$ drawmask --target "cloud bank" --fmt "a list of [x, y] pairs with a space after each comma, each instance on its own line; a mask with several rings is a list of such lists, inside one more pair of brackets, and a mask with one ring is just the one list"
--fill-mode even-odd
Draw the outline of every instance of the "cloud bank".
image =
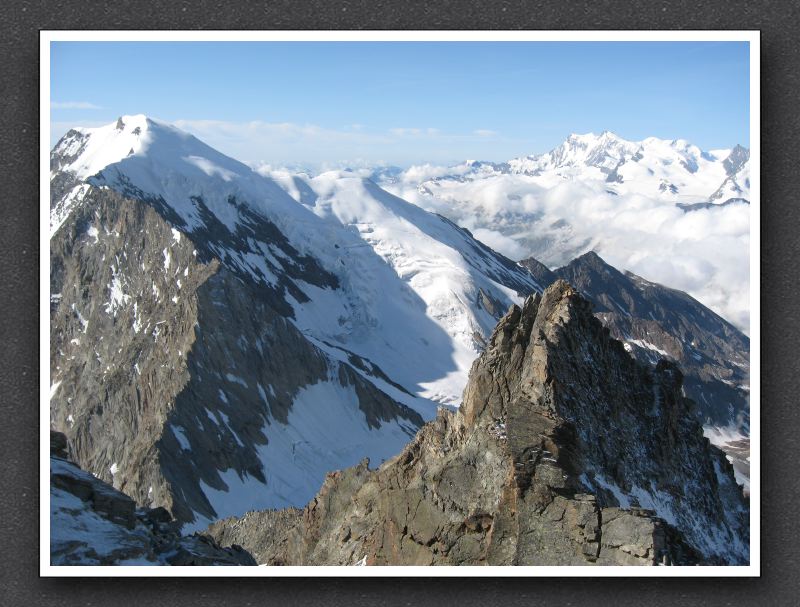
[[468, 229], [489, 246], [516, 260], [532, 255], [551, 267], [563, 265], [576, 256], [593, 249], [609, 263], [622, 270], [629, 270], [649, 280], [685, 291], [744, 331], [749, 333], [750, 287], [750, 205], [743, 203], [686, 212], [670, 203], [638, 195], [613, 195], [604, 188], [602, 183], [565, 181], [553, 187], [543, 187], [524, 175], [503, 175], [471, 181], [445, 180], [439, 185], [423, 184], [434, 196], [419, 191], [419, 181], [437, 176], [442, 170], [428, 165], [409, 169], [397, 184], [384, 184], [388, 190], [429, 210], [444, 214]]

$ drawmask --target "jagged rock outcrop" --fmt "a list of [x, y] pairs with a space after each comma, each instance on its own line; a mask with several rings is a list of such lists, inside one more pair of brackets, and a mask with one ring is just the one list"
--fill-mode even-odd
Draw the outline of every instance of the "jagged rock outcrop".
[[737, 478], [748, 488], [749, 464], [749, 339], [732, 325], [685, 293], [646, 280], [630, 272], [620, 272], [592, 250], [553, 272], [533, 258], [521, 262], [542, 284], [548, 285], [560, 278], [566, 280], [593, 302], [596, 315], [610, 331], [613, 337], [622, 341], [629, 352], [642, 363], [655, 364], [662, 358], [675, 362], [683, 372], [686, 395], [697, 403], [697, 409], [711, 439], [728, 454], [737, 472]]
[[214, 523], [207, 532], [221, 544], [240, 543], [261, 563], [277, 565], [298, 564], [438, 565], [442, 564], [534, 565], [747, 563], [749, 557], [748, 504], [734, 482], [733, 470], [722, 453], [705, 440], [691, 401], [682, 396], [680, 370], [666, 361], [653, 368], [636, 362], [592, 314], [591, 305], [564, 281], [557, 281], [540, 296], [528, 298], [522, 308], [514, 306], [498, 324], [483, 355], [474, 363], [459, 412], [441, 410], [435, 420], [425, 425], [401, 454], [372, 471], [366, 463], [328, 475], [319, 493], [303, 510], [264, 511]]
[[180, 525], [165, 508], [137, 508], [133, 499], [86, 472], [65, 458], [66, 435], [51, 430], [50, 482], [50, 541], [51, 565], [256, 565], [254, 558], [237, 544], [224, 549], [207, 536], [200, 535], [188, 536], [180, 535]]

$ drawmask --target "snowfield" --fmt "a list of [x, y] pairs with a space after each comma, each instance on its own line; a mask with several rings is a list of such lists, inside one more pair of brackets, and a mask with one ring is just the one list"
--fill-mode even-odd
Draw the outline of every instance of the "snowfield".
[[[290, 504], [303, 506], [317, 494], [328, 471], [347, 468], [356, 464], [369, 452], [372, 468], [393, 456], [416, 434], [416, 427], [398, 420], [382, 424], [378, 430], [370, 429], [359, 407], [358, 398], [352, 386], [342, 386], [336, 377], [301, 389], [296, 396], [286, 425], [272, 423], [263, 429], [269, 442], [258, 449], [258, 457], [268, 472], [266, 485], [257, 479], [230, 469], [219, 473], [228, 490], [218, 490], [201, 482], [201, 487], [219, 518], [242, 515], [248, 510], [278, 509]], [[194, 522], [183, 526], [182, 531], [186, 534], [205, 529], [212, 521], [199, 515]], [[329, 406], [339, 402], [341, 406]]]

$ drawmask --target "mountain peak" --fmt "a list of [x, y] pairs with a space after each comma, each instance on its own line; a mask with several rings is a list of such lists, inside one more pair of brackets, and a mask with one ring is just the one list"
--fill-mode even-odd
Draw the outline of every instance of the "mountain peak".
[[591, 250], [573, 259], [568, 265], [574, 266], [577, 265], [583, 265], [591, 267], [595, 269], [607, 269], [612, 268], [595, 250]]
[[624, 139], [613, 132], [608, 130], [604, 130], [600, 135], [600, 139], [605, 140], [612, 140], [619, 141]]
[[605, 263], [604, 261], [597, 253], [594, 249], [593, 249], [579, 256], [576, 260], [599, 261]]
[[143, 114], [120, 116], [115, 122], [99, 127], [90, 128], [80, 127], [69, 130], [56, 145], [51, 154], [51, 165], [54, 170], [67, 170], [75, 174], [78, 179], [84, 179], [95, 174], [107, 166], [130, 156], [144, 152], [150, 142], [152, 126], [156, 123]]
[[623, 278], [622, 273], [616, 268], [608, 263], [593, 250], [591, 250], [572, 260], [569, 264], [558, 269], [556, 273], [571, 283], [579, 286], [586, 295], [591, 295], [592, 289], [589, 285], [596, 284], [600, 285], [611, 281], [616, 282]]
[[604, 143], [613, 141], [616, 142], [625, 142], [628, 141], [609, 130], [604, 130], [599, 134], [592, 132], [582, 134], [578, 133], [572, 133], [567, 137], [566, 142], [578, 142], [588, 144]]

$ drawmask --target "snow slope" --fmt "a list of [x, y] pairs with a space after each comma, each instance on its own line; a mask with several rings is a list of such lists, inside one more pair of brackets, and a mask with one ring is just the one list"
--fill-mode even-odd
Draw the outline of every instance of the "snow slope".
[[[296, 394], [286, 425], [272, 424], [264, 428], [268, 443], [258, 448], [258, 457], [268, 471], [267, 484], [254, 477], [229, 469], [219, 473], [227, 490], [214, 489], [201, 481], [202, 489], [217, 514], [217, 519], [243, 515], [248, 510], [277, 509], [290, 505], [303, 506], [317, 494], [327, 471], [348, 468], [368, 456], [373, 467], [395, 455], [416, 434], [416, 427], [399, 419], [382, 424], [378, 431], [369, 428], [358, 406], [358, 396], [351, 386], [342, 386], [334, 376], [327, 380], [303, 388]], [[183, 525], [182, 532], [186, 534], [204, 529], [214, 520], [199, 515], [192, 524]]]
[[[479, 351], [481, 342], [489, 336], [500, 314], [520, 299], [518, 294], [541, 289], [532, 278], [442, 217], [427, 212], [382, 190], [373, 182], [346, 172], [328, 172], [316, 177], [278, 175], [278, 179], [297, 200], [316, 215], [337, 236], [333, 244], [334, 257], [329, 267], [340, 265], [349, 270], [340, 275], [346, 297], [333, 300], [318, 292], [308, 303], [295, 306], [299, 325], [321, 340], [338, 343], [383, 367], [400, 384], [438, 402], [458, 404], [470, 365]], [[327, 243], [314, 253], [322, 260], [331, 252]], [[487, 295], [491, 305], [482, 302], [481, 294]]]

